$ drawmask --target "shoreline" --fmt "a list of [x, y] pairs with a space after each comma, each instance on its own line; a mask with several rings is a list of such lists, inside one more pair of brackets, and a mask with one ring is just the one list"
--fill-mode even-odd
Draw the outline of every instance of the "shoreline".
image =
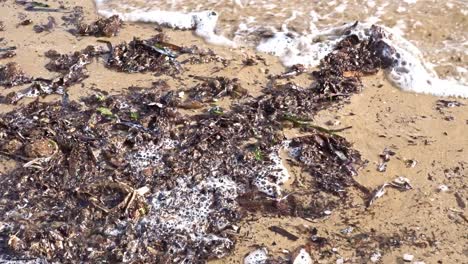
[[[214, 260], [213, 263], [241, 263], [244, 256], [260, 245], [265, 245], [274, 256], [284, 256], [282, 249], [292, 252], [301, 247], [306, 247], [317, 262], [328, 263], [343, 259], [347, 262], [360, 261], [355, 248], [346, 243], [346, 238], [340, 237], [340, 230], [352, 226], [358, 233], [390, 235], [394, 233], [401, 233], [404, 227], [414, 231], [421, 244], [404, 244], [382, 253], [381, 262], [386, 263], [402, 261], [403, 254], [410, 253], [426, 263], [463, 261], [466, 257], [463, 241], [463, 231], [466, 226], [466, 208], [459, 208], [455, 194], [459, 195], [466, 201], [467, 194], [464, 190], [468, 144], [465, 131], [468, 124], [468, 99], [455, 99], [465, 105], [458, 107], [437, 109], [437, 101], [444, 98], [403, 92], [391, 86], [381, 74], [363, 78], [364, 90], [360, 93], [352, 96], [350, 102], [339, 109], [321, 111], [314, 119], [314, 124], [330, 128], [353, 127], [339, 134], [350, 141], [369, 163], [366, 167], [360, 170], [356, 180], [371, 190], [399, 176], [406, 176], [414, 187], [411, 191], [401, 192], [391, 189], [370, 208], [366, 210], [363, 197], [358, 193], [351, 192], [351, 208], [342, 209], [338, 208], [329, 215], [311, 222], [300, 218], [265, 216], [261, 213], [253, 214], [241, 223], [241, 231], [233, 254], [224, 259]], [[277, 75], [286, 71], [277, 58], [248, 49], [234, 50], [224, 47], [210, 46], [194, 36], [192, 32], [164, 29], [172, 44], [187, 46], [195, 45], [213, 49], [220, 59], [209, 64], [189, 65], [180, 78], [155, 77], [151, 74], [129, 74], [110, 71], [103, 66], [101, 61], [88, 64], [89, 77], [80, 84], [69, 87], [70, 100], [75, 100], [93, 93], [93, 87], [116, 95], [131, 86], [149, 87], [155, 81], [163, 79], [172, 87], [192, 87], [196, 82], [187, 75], [214, 76], [225, 76], [239, 79], [242, 85], [255, 98], [268, 83], [267, 75]], [[39, 12], [25, 12], [13, 3], [3, 3], [1, 14], [6, 27], [2, 34], [7, 45], [17, 45], [16, 57], [0, 60], [1, 65], [11, 61], [17, 62], [30, 76], [51, 77], [55, 75], [42, 67], [49, 61], [42, 54], [52, 48], [61, 53], [67, 53], [82, 49], [91, 44], [97, 46], [96, 37], [76, 37], [67, 32], [60, 25], [60, 15], [54, 14], [59, 24], [52, 32], [36, 34], [30, 26], [16, 27], [18, 12], [23, 12], [36, 23], [43, 23], [50, 14]], [[109, 39], [114, 45], [124, 41], [129, 41], [135, 36], [146, 39], [157, 33], [151, 24], [127, 23], [117, 36]], [[328, 238], [330, 243], [325, 250], [316, 248], [307, 230], [316, 227], [320, 235]], [[378, 172], [376, 168], [380, 162], [379, 156], [386, 147], [395, 151], [396, 155], [391, 157], [385, 172]], [[301, 238], [293, 242], [268, 230], [269, 226], [281, 226]], [[84, 6], [85, 18], [88, 23], [97, 19], [94, 3], [89, 2]], [[291, 79], [298, 85], [308, 87], [313, 79], [307, 73]], [[245, 53], [252, 57], [259, 55], [266, 60], [252, 66], [244, 67]], [[0, 112], [6, 113], [34, 100], [26, 99], [16, 106], [1, 104]], [[61, 100], [59, 96], [51, 95], [39, 101]], [[407, 160], [418, 160], [414, 168], [407, 168]], [[448, 185], [449, 192], [438, 192], [439, 185]], [[20, 88], [2, 89], [2, 95]], [[223, 64], [223, 59], [229, 60], [228, 67]], [[7, 158], [1, 164], [10, 164]], [[79, 1], [71, 1], [70, 7]], [[327, 257], [326, 251], [334, 252]], [[304, 177], [300, 173], [294, 177]]]

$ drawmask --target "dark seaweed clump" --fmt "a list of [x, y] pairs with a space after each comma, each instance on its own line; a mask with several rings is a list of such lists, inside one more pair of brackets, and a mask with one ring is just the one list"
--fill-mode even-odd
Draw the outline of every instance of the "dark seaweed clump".
[[136, 38], [127, 44], [125, 42], [114, 47], [110, 46], [110, 56], [107, 61], [106, 66], [112, 69], [119, 71], [131, 73], [140, 72], [151, 72], [170, 75], [176, 74], [182, 71], [181, 67], [178, 62], [174, 59], [176, 57], [166, 46], [164, 41], [166, 37], [162, 34], [159, 34], [152, 38], [147, 40], [141, 40]]
[[[69, 54], [61, 54], [54, 50], [50, 50], [44, 55], [51, 60], [44, 66], [50, 71], [61, 74], [52, 79], [40, 78], [31, 78], [27, 77], [17, 64], [8, 64], [1, 67], [0, 85], [8, 86], [14, 86], [26, 83], [32, 82], [32, 85], [21, 91], [8, 94], [5, 102], [14, 104], [25, 97], [35, 97], [53, 94], [66, 95], [68, 87], [80, 83], [89, 76], [86, 67], [93, 59], [102, 58], [106, 66], [111, 69], [123, 72], [131, 73], [142, 72], [151, 72], [157, 75], [164, 74], [174, 76], [183, 71], [181, 64], [176, 60], [177, 54], [188, 53], [191, 58], [211, 57], [198, 50], [190, 48], [183, 48], [164, 42], [165, 37], [162, 33], [156, 36], [147, 40], [134, 39], [129, 43], [123, 43], [113, 47], [110, 42], [103, 41], [107, 44], [109, 51], [99, 47], [90, 46], [81, 51], [74, 52]], [[7, 56], [14, 56], [14, 53]]]
[[27, 76], [17, 63], [11, 62], [4, 65], [0, 65], [0, 85], [8, 87], [16, 86], [24, 84], [32, 82], [31, 81], [31, 77]]
[[[194, 115], [183, 115], [184, 100], [177, 91], [160, 82], [150, 89], [133, 88], [121, 95], [107, 96], [100, 94], [85, 98], [80, 103], [32, 103], [0, 116], [0, 152], [5, 158], [17, 160], [17, 166], [0, 177], [3, 191], [0, 195], [0, 250], [10, 258], [25, 257], [45, 259], [52, 262], [102, 262], [201, 263], [209, 259], [225, 256], [233, 249], [240, 222], [248, 211], [313, 218], [323, 216], [324, 211], [346, 204], [347, 190], [358, 185], [353, 178], [361, 162], [360, 156], [345, 139], [326, 129], [315, 126], [311, 122], [318, 111], [342, 103], [353, 94], [360, 91], [360, 75], [375, 72], [385, 64], [371, 58], [376, 50], [370, 41], [359, 40], [351, 36], [338, 45], [337, 50], [325, 58], [315, 76], [314, 85], [304, 88], [291, 84], [266, 88], [262, 96], [252, 97], [234, 80], [224, 77], [198, 79], [203, 83], [184, 91], [188, 100], [197, 101], [203, 110]], [[167, 71], [162, 61], [173, 57], [169, 51], [160, 45], [163, 41], [157, 38], [148, 42], [137, 40], [111, 48], [108, 67], [131, 72], [147, 71]], [[63, 56], [54, 52], [47, 52], [50, 59], [48, 69], [68, 75], [73, 67], [83, 64], [83, 54], [93, 57], [93, 52], [82, 51], [73, 55]], [[288, 175], [283, 166], [284, 162], [303, 169], [308, 175], [299, 190], [307, 191], [286, 194], [280, 187]], [[226, 110], [208, 105], [221, 96], [239, 99]], [[309, 132], [307, 136], [286, 139], [282, 132], [291, 125]], [[285, 155], [289, 158], [282, 162], [280, 157]], [[356, 72], [349, 78], [347, 71]], [[360, 63], [362, 68], [352, 68]]]

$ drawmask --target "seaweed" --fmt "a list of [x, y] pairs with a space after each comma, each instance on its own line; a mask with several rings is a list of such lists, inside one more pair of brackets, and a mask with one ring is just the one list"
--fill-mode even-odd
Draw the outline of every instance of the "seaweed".
[[9, 103], [15, 104], [24, 97], [33, 97], [44, 96], [52, 94], [57, 94], [62, 95], [66, 94], [66, 89], [72, 85], [80, 82], [89, 76], [86, 70], [86, 65], [90, 63], [93, 57], [100, 55], [103, 53], [92, 46], [88, 46], [87, 48], [79, 52], [67, 55], [61, 55], [54, 51], [50, 51], [46, 52], [46, 56], [51, 60], [46, 66], [47, 70], [58, 72], [61, 74], [57, 77], [52, 79], [39, 78], [35, 78], [32, 84], [24, 90], [18, 92], [14, 92], [7, 95]]
[[185, 91], [187, 94], [187, 100], [192, 101], [197, 101], [202, 103], [215, 101], [220, 98], [228, 96], [232, 98], [241, 98], [247, 96], [247, 90], [242, 87], [240, 83], [239, 79], [235, 78], [234, 79], [230, 79], [226, 77], [210, 77], [190, 76], [203, 82]]
[[33, 30], [37, 33], [41, 33], [45, 31], [50, 32], [51, 32], [54, 27], [56, 26], [56, 22], [54, 17], [50, 16], [46, 19], [48, 19], [48, 21], [46, 24], [36, 25], [33, 26]]
[[16, 56], [16, 52], [13, 50], [9, 50], [5, 51], [0, 51], [0, 59], [12, 58], [12, 57]]
[[[359, 154], [350, 143], [335, 133], [343, 130], [329, 130], [313, 124], [314, 118], [320, 110], [340, 105], [363, 88], [359, 77], [389, 66], [386, 58], [388, 50], [379, 40], [379, 31], [377, 27], [371, 41], [363, 41], [355, 36], [350, 36], [338, 44], [337, 49], [326, 57], [314, 75], [316, 79], [310, 87], [300, 87], [292, 82], [277, 84], [276, 79], [287, 78], [306, 71], [299, 66], [271, 81], [261, 96], [251, 97], [236, 78], [191, 76], [201, 82], [187, 90], [175, 90], [164, 82], [157, 82], [149, 89], [132, 87], [125, 93], [114, 95], [101, 93], [83, 98], [81, 102], [32, 102], [0, 116], [0, 155], [17, 161], [18, 166], [0, 177], [0, 184], [4, 190], [0, 195], [0, 250], [9, 256], [60, 262], [135, 262], [168, 263], [179, 262], [196, 263], [230, 254], [236, 242], [239, 223], [251, 210], [278, 216], [296, 216], [310, 219], [328, 216], [334, 208], [347, 206], [349, 188], [355, 188], [369, 195], [369, 191], [357, 183], [354, 178], [363, 163]], [[60, 75], [52, 80], [37, 78], [28, 89], [10, 96], [12, 103], [24, 97], [57, 93], [66, 95], [66, 89], [87, 77], [86, 66], [95, 57], [105, 55], [107, 68], [129, 73], [140, 72], [174, 75], [183, 71], [177, 57], [184, 52], [193, 56], [183, 63], [197, 63], [216, 56], [212, 53], [204, 53], [194, 48], [184, 48], [167, 43], [162, 33], [148, 40], [137, 39], [114, 46], [108, 41], [109, 52], [91, 47], [65, 56], [53, 51], [45, 53], [50, 60], [46, 68]], [[228, 107], [212, 106], [206, 110], [184, 115], [180, 108], [203, 107], [224, 96], [237, 99]], [[292, 182], [297, 188], [290, 192], [282, 186], [292, 179], [285, 164], [298, 167], [305, 173], [303, 179]], [[288, 124], [307, 131], [308, 135], [287, 139], [283, 133]], [[320, 248], [327, 246], [327, 239], [318, 236], [312, 233], [312, 244]], [[279, 226], [271, 229], [294, 240], [295, 236]], [[410, 188], [403, 183], [391, 183], [398, 188]], [[182, 101], [185, 93], [189, 101]]]
[[10, 62], [5, 65], [0, 65], [0, 85], [8, 87], [16, 86], [24, 84], [29, 83], [31, 82], [31, 78], [25, 74], [18, 64], [14, 62]]
[[110, 52], [110, 56], [106, 63], [106, 67], [124, 72], [132, 73], [139, 72], [149, 72], [172, 75], [176, 74], [182, 71], [181, 67], [177, 61], [173, 59], [172, 53], [168, 53], [165, 49], [161, 49], [161, 47], [165, 47], [164, 43], [165, 36], [161, 33], [148, 40], [142, 40], [135, 38], [129, 43], [123, 43], [111, 48]]

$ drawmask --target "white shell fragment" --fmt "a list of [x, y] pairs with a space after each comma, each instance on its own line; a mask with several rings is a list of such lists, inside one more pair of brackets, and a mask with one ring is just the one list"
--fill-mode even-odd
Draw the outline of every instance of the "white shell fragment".
[[303, 248], [301, 249], [300, 249], [293, 261], [293, 264], [312, 264], [313, 262], [313, 261], [309, 253]]
[[266, 263], [266, 262], [268, 258], [268, 252], [266, 248], [259, 248], [249, 253], [244, 259], [244, 264], [261, 264]]

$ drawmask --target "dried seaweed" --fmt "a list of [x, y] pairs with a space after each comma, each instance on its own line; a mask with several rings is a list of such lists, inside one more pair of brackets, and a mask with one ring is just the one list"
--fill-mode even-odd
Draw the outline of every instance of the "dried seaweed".
[[6, 51], [0, 51], [0, 59], [12, 58], [12, 57], [16, 56], [16, 52], [13, 50], [10, 50]]
[[285, 229], [278, 226], [270, 226], [268, 229], [273, 232], [285, 237], [290, 240], [295, 241], [299, 239], [300, 238], [286, 230]]
[[155, 73], [172, 75], [178, 73], [182, 70], [177, 61], [170, 58], [173, 56], [168, 56], [168, 51], [159, 47], [165, 47], [164, 36], [163, 34], [159, 34], [148, 40], [141, 40], [136, 38], [129, 43], [123, 43], [111, 48], [110, 57], [107, 61], [106, 66], [109, 68], [124, 72], [132, 73], [139, 72], [153, 72]]
[[31, 78], [27, 76], [17, 63], [11, 62], [4, 65], [0, 65], [0, 85], [4, 86], [9, 87], [20, 85], [31, 82]]
[[117, 35], [120, 29], [124, 22], [116, 15], [107, 18], [101, 18], [94, 22], [90, 24], [86, 24], [82, 23], [78, 24], [77, 31], [78, 34], [84, 36], [107, 37], [111, 37]]
[[370, 29], [370, 39], [367, 41], [360, 40], [358, 36], [351, 34], [337, 44], [337, 49], [325, 57], [322, 61], [322, 66], [320, 70], [313, 72], [313, 76], [317, 79], [315, 86], [319, 93], [326, 95], [327, 97], [331, 97], [339, 95], [348, 96], [353, 93], [359, 92], [362, 88], [360, 76], [371, 74], [375, 74], [379, 69], [390, 67], [394, 61], [390, 58], [396, 51], [390, 46], [383, 41], [384, 33], [382, 29], [373, 25]]
[[66, 26], [73, 26], [77, 27], [80, 25], [84, 18], [84, 12], [83, 7], [79, 6], [75, 6], [70, 12], [65, 15], [61, 17], [64, 22], [63, 25]]
[[61, 75], [53, 79], [36, 78], [31, 86], [21, 91], [8, 94], [8, 102], [15, 104], [24, 97], [33, 97], [44, 96], [52, 94], [57, 94], [61, 95], [65, 93], [67, 88], [72, 85], [80, 82], [88, 77], [86, 69], [86, 65], [90, 63], [93, 57], [100, 55], [102, 53], [92, 46], [89, 46], [82, 51], [67, 55], [61, 55], [54, 51], [47, 51], [46, 56], [52, 60], [46, 66], [46, 68], [51, 71], [60, 72]]
[[45, 31], [50, 32], [51, 32], [54, 27], [56, 26], [56, 22], [54, 17], [50, 16], [46, 19], [48, 19], [48, 22], [45, 24], [38, 25], [34, 25], [34, 27], [33, 28], [36, 33], [41, 33]]
[[228, 96], [232, 98], [241, 98], [247, 95], [247, 90], [243, 88], [240, 83], [239, 79], [235, 78], [234, 79], [230, 79], [226, 77], [209, 77], [191, 76], [194, 78], [203, 82], [191, 88], [187, 92], [187, 98], [189, 101], [197, 101], [203, 103], [208, 102], [212, 102], [223, 97]]
[[20, 5], [21, 5], [25, 6], [25, 10], [35, 12], [59, 12], [64, 11], [60, 8], [50, 8], [52, 7], [48, 4], [42, 3], [37, 1], [17, 0], [15, 2]]

